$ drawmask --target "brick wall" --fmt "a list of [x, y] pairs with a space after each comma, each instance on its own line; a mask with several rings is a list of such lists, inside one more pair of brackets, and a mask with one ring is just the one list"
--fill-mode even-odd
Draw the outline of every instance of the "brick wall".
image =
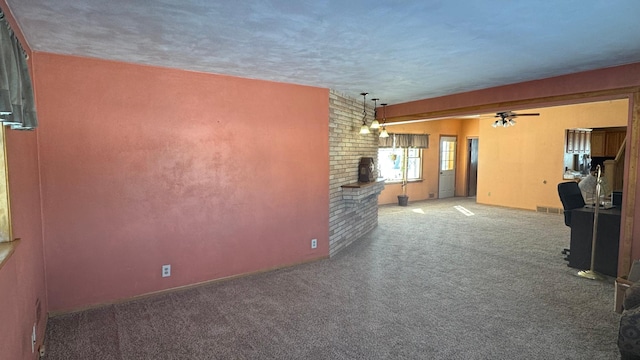
[[[356, 99], [348, 97], [331, 89], [329, 103], [329, 127], [330, 185], [329, 244], [330, 256], [333, 256], [350, 244], [377, 226], [378, 218], [377, 198], [384, 185], [380, 183], [372, 185], [373, 189], [366, 190], [367, 196], [361, 198], [357, 201], [352, 201], [351, 190], [347, 190], [351, 194], [343, 198], [343, 190], [341, 186], [358, 182], [358, 165], [361, 157], [373, 157], [377, 162], [378, 136], [377, 130], [367, 135], [359, 135], [359, 129], [362, 123], [363, 107], [362, 98]], [[372, 121], [374, 109], [372, 103], [366, 105], [368, 124]]]

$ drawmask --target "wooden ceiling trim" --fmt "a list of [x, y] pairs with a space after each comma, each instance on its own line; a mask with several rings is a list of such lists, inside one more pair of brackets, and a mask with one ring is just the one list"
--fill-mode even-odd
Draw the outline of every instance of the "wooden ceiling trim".
[[402, 121], [418, 120], [434, 118], [453, 118], [457, 117], [490, 113], [508, 110], [513, 110], [513, 111], [526, 109], [575, 104], [600, 101], [630, 98], [632, 94], [640, 91], [640, 87], [628, 87], [616, 89], [587, 92], [574, 94], [543, 97], [534, 99], [529, 99], [509, 101], [463, 107], [394, 117], [386, 117], [387, 124]]

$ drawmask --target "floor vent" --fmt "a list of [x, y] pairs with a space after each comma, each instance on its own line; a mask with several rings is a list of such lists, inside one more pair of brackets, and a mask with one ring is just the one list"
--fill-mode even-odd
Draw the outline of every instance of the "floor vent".
[[555, 208], [551, 207], [547, 207], [537, 206], [536, 209], [537, 212], [549, 213], [554, 214], [563, 214], [563, 209]]
[[548, 208], [548, 213], [558, 214], [560, 213], [560, 209], [556, 208]]

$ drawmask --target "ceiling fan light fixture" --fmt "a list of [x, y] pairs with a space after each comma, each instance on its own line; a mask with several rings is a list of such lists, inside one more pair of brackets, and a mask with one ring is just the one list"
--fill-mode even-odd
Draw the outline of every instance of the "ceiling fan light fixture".
[[515, 117], [524, 116], [540, 116], [540, 113], [515, 113], [511, 111], [500, 112], [496, 113], [495, 117], [500, 119], [495, 121], [492, 125], [493, 128], [500, 127], [505, 127], [514, 126], [518, 123], [514, 119]]
[[389, 136], [389, 135], [385, 127], [383, 126], [381, 131], [379, 135], [380, 138], [388, 138]]

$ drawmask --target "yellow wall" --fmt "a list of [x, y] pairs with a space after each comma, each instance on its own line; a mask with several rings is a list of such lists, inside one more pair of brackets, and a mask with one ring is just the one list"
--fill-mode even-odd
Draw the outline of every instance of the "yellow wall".
[[[458, 168], [456, 174], [456, 196], [464, 196], [466, 169], [466, 138], [472, 136], [478, 136], [478, 119], [450, 119], [444, 120], [429, 121], [403, 125], [388, 126], [387, 130], [391, 133], [402, 133], [429, 134], [429, 148], [423, 151], [423, 181], [408, 183], [407, 188], [407, 193], [410, 202], [413, 201], [429, 199], [431, 193], [433, 198], [438, 198], [439, 160], [439, 146], [440, 136], [457, 136], [458, 140], [457, 156]], [[397, 195], [402, 194], [401, 184], [387, 184], [377, 200], [379, 204], [397, 203]]]
[[573, 128], [587, 128], [621, 126], [626, 126], [628, 118], [628, 99], [583, 104], [524, 110], [518, 112], [540, 112], [540, 117], [518, 117], [516, 126], [505, 128], [494, 128], [490, 125], [496, 120], [491, 117], [482, 117], [479, 122], [479, 159], [477, 203], [535, 210], [537, 206], [562, 208], [557, 191], [557, 184], [564, 181], [562, 177], [565, 148], [565, 130]]

